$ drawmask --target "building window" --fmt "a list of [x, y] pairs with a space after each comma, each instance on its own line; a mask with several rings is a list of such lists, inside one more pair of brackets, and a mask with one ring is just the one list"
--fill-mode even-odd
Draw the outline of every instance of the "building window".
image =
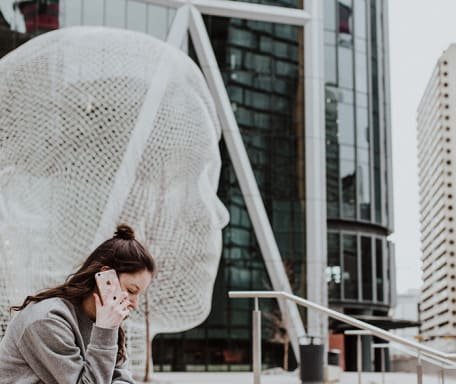
[[376, 260], [376, 285], [377, 301], [382, 302], [384, 301], [384, 264], [383, 259], [384, 261], [383, 243], [382, 239], [376, 239], [376, 254], [375, 252]]
[[326, 270], [327, 279], [328, 287], [328, 291], [329, 299], [341, 299], [341, 284], [342, 276], [340, 254], [340, 234], [336, 233], [328, 233], [328, 266]]
[[359, 281], [358, 270], [357, 243], [357, 239], [356, 235], [343, 234], [343, 255], [344, 267], [343, 271], [344, 289], [344, 298], [349, 299], [358, 300], [359, 296], [359, 290], [358, 285]]
[[372, 253], [372, 239], [369, 237], [361, 236], [361, 253], [362, 279], [362, 296], [363, 300], [371, 301], [373, 298], [373, 276]]
[[352, 0], [338, 0], [338, 30], [340, 35], [346, 35], [345, 38], [352, 35], [353, 31], [352, 20]]

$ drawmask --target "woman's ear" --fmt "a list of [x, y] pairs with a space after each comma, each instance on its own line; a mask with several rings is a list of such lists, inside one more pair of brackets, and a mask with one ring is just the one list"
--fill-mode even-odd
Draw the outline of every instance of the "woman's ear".
[[107, 266], [102, 266], [100, 270], [100, 272], [106, 271], [111, 269], [113, 269]]

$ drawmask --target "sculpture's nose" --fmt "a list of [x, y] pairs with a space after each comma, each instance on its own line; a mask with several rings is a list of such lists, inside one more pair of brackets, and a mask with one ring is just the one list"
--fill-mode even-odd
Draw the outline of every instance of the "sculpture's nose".
[[217, 227], [221, 229], [227, 225], [229, 221], [229, 213], [228, 211], [216, 194], [215, 198], [216, 202], [215, 200], [216, 217]]

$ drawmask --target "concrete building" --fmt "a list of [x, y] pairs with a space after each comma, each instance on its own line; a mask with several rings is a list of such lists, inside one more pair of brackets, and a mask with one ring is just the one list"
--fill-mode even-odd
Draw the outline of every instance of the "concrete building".
[[[293, 291], [299, 296], [311, 298], [318, 289], [318, 277], [311, 269], [327, 259], [326, 277], [329, 305], [335, 309], [388, 329], [396, 326], [389, 314], [395, 296], [394, 246], [386, 239], [393, 229], [388, 40], [387, 19], [387, 0], [324, 0], [321, 52], [324, 57], [324, 96], [314, 104], [323, 103], [325, 110], [326, 145], [322, 149], [323, 172], [312, 172], [316, 165], [309, 161], [312, 124], [305, 109], [305, 35], [300, 27], [211, 16], [205, 20], [232, 105]], [[224, 250], [215, 286], [212, 312], [202, 325], [185, 333], [158, 336], [154, 343], [154, 360], [157, 370], [251, 370], [251, 303], [241, 300], [229, 300], [225, 293], [230, 290], [272, 289], [271, 283], [247, 208], [226, 149], [222, 143], [223, 165], [219, 195], [230, 212], [231, 222], [224, 232]], [[82, 25], [104, 25], [141, 31], [164, 39], [174, 17], [175, 11], [136, 0], [75, 0], [47, 1], [23, 2], [23, 6], [4, 14], [2, 34], [3, 53], [43, 31], [63, 26]], [[261, 303], [267, 315], [263, 321], [263, 363], [266, 368], [282, 365], [287, 343], [282, 320], [274, 301]], [[345, 368], [354, 370], [356, 365], [355, 336], [344, 336], [341, 323], [330, 322], [330, 346], [345, 351]], [[323, 187], [319, 195], [323, 202], [321, 227], [315, 229], [308, 218], [313, 174], [318, 174]], [[363, 336], [365, 369], [370, 370], [370, 336]], [[275, 5], [302, 8], [302, 0], [276, 0]], [[323, 254], [311, 251], [309, 244], [322, 244]], [[193, 55], [193, 46], [189, 44], [188, 53]], [[304, 321], [309, 314], [302, 313]]]
[[[405, 319], [411, 322], [416, 322], [417, 326], [419, 323], [419, 305], [420, 291], [417, 289], [411, 289], [403, 293], [397, 295], [397, 300], [396, 305], [393, 310], [393, 318], [397, 320], [401, 320]], [[390, 355], [394, 369], [392, 371], [400, 371], [411, 367], [412, 371], [416, 368], [416, 358], [398, 349], [391, 349]], [[419, 326], [395, 330], [394, 333], [399, 336], [406, 338], [413, 341], [417, 341], [419, 330]]]
[[422, 323], [420, 330], [423, 339], [431, 342], [433, 346], [442, 350], [456, 352], [456, 286], [454, 218], [456, 187], [454, 180], [456, 172], [456, 132], [455, 116], [456, 94], [456, 45], [452, 44], [439, 58], [428, 83], [418, 109], [417, 119], [420, 208], [422, 277], [423, 281], [420, 300], [420, 316]]

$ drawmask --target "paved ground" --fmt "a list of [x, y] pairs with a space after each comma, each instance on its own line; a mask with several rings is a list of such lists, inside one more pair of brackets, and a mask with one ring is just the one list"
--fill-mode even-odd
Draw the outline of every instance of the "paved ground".
[[[154, 384], [245, 384], [253, 384], [253, 373], [242, 373], [234, 372], [232, 373], [155, 373], [155, 381], [151, 382]], [[265, 375], [262, 377], [261, 384], [299, 384], [299, 380], [295, 374], [289, 374], [287, 375]]]
[[[252, 373], [156, 373], [151, 384], [253, 384], [253, 377]], [[300, 384], [296, 374], [269, 375], [262, 375], [261, 384]], [[407, 373], [386, 373], [384, 384], [417, 384], [417, 378], [415, 374]], [[380, 373], [362, 373], [361, 384], [382, 384], [382, 378]], [[340, 384], [358, 384], [358, 377], [356, 373], [343, 373]], [[423, 379], [423, 384], [442, 384], [440, 378], [436, 375], [425, 375]], [[456, 378], [452, 377], [445, 377], [444, 384], [456, 384]]]
[[[406, 373], [386, 373], [384, 384], [417, 384], [417, 378], [416, 374]], [[377, 373], [363, 373], [361, 384], [382, 384], [381, 374]], [[358, 377], [356, 373], [349, 373], [345, 372], [342, 376], [341, 384], [358, 384]], [[435, 374], [433, 375], [424, 375], [423, 380], [423, 384], [440, 384], [441, 382], [440, 378]], [[452, 377], [450, 378], [446, 376], [445, 379], [444, 384], [456, 384], [456, 378]]]

